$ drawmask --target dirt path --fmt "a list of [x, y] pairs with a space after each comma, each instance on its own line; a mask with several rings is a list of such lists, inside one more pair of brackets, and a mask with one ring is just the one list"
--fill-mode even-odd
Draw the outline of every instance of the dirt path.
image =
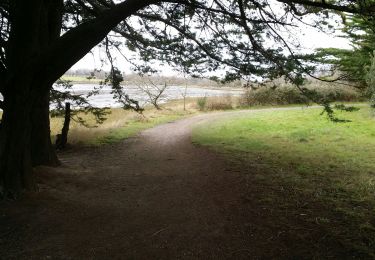
[[289, 247], [290, 240], [282, 238], [280, 231], [271, 226], [274, 221], [265, 210], [259, 207], [256, 200], [248, 195], [257, 192], [257, 187], [252, 187], [247, 176], [252, 169], [242, 169], [208, 150], [195, 146], [191, 142], [191, 126], [233, 113], [223, 114], [203, 115], [163, 125], [144, 131], [138, 136], [113, 145], [69, 151], [60, 155], [63, 166], [55, 169], [47, 168], [39, 169], [40, 192], [36, 194], [29, 194], [23, 199], [15, 203], [7, 203], [1, 206], [0, 249], [1, 253], [0, 258], [103, 259], [220, 259], [291, 257], [300, 255], [300, 252], [293, 251], [293, 246]]

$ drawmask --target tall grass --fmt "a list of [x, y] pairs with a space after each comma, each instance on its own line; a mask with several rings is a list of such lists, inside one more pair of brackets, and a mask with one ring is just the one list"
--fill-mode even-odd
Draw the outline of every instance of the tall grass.
[[232, 109], [235, 107], [234, 103], [235, 103], [233, 98], [232, 96], [228, 94], [228, 95], [213, 97], [202, 97], [198, 98], [196, 103], [199, 110], [200, 111], [204, 111], [223, 110], [227, 110]]
[[214, 110], [226, 110], [233, 109], [235, 106], [235, 100], [232, 96], [228, 94], [228, 95], [221, 96], [209, 98], [207, 102], [206, 109], [211, 111]]

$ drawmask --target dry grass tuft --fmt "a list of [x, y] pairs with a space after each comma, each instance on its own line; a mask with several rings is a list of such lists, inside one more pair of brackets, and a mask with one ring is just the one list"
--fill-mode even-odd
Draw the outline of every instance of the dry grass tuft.
[[224, 95], [226, 96], [221, 96], [208, 98], [206, 106], [206, 109], [210, 111], [215, 110], [228, 110], [233, 109], [234, 105], [234, 98], [230, 95]]

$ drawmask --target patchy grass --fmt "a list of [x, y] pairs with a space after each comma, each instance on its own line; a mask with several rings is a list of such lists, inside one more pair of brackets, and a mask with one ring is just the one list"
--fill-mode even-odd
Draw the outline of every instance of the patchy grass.
[[[186, 104], [187, 110], [183, 111], [183, 105], [181, 101], [172, 101], [167, 104], [162, 104], [163, 110], [157, 110], [150, 107], [146, 108], [142, 115], [132, 111], [127, 111], [120, 108], [113, 108], [103, 124], [95, 126], [95, 122], [93, 117], [89, 115], [79, 115], [85, 119], [87, 123], [95, 127], [88, 128], [83, 126], [76, 122], [72, 121], [71, 122], [68, 139], [68, 143], [75, 145], [97, 145], [116, 142], [132, 136], [145, 129], [164, 123], [176, 120], [188, 116], [197, 112], [195, 108], [195, 101], [189, 99]], [[55, 136], [62, 130], [63, 118], [51, 118], [51, 135], [54, 143]]]
[[284, 111], [256, 111], [247, 115], [215, 122], [208, 127], [204, 125], [194, 130], [193, 141], [222, 153], [248, 174], [250, 189], [256, 190], [255, 198], [265, 207], [271, 208], [276, 219], [290, 230], [309, 227], [311, 235], [324, 229], [325, 237], [315, 238], [317, 250], [327, 247], [330, 241], [336, 241], [352, 255], [363, 258], [375, 258], [375, 252], [375, 150], [375, 121], [374, 112], [368, 108], [362, 108], [359, 112], [349, 113], [342, 112], [339, 116], [353, 121], [349, 123], [333, 123], [320, 115], [321, 109], [303, 109]]

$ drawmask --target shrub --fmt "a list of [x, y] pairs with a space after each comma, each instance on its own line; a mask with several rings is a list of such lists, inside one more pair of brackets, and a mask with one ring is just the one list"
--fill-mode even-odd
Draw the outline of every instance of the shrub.
[[206, 109], [209, 110], [228, 110], [233, 108], [231, 95], [225, 95], [227, 96], [215, 97], [209, 98], [207, 101]]
[[303, 104], [308, 102], [307, 98], [302, 95], [297, 89], [289, 88], [280, 88], [274, 89], [267, 87], [262, 88], [255, 90], [247, 90], [240, 98], [240, 105], [243, 106], [269, 105], [275, 105], [296, 104]]
[[198, 108], [200, 111], [204, 111], [206, 109], [207, 97], [205, 96], [203, 97], [199, 97], [197, 100], [197, 104]]
[[[254, 90], [248, 90], [241, 96], [239, 101], [240, 105], [244, 107], [260, 105], [276, 105], [299, 104], [307, 104], [310, 102], [308, 98], [303, 95], [297, 88], [289, 86], [276, 88], [264, 87]], [[352, 88], [346, 87], [340, 87], [325, 85], [315, 85], [312, 84], [305, 86], [309, 89], [316, 90], [320, 94], [327, 98], [333, 102], [337, 101], [340, 102], [347, 102], [364, 101], [365, 99], [363, 95], [356, 90]]]

